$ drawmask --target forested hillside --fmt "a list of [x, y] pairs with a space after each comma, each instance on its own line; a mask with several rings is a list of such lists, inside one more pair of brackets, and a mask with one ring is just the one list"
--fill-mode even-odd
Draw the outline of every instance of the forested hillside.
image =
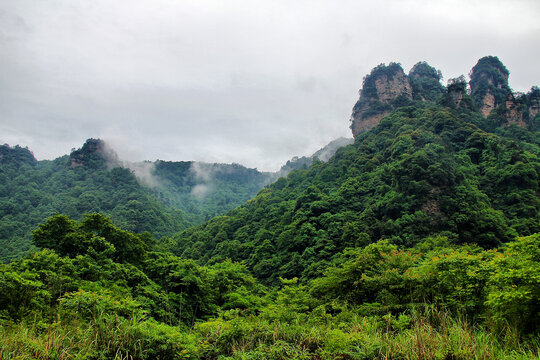
[[256, 169], [250, 169], [238, 164], [220, 164], [189, 161], [177, 162], [159, 160], [154, 163], [152, 174], [157, 183], [152, 190], [157, 199], [172, 207], [183, 211], [187, 219], [193, 224], [199, 224], [216, 216], [221, 215], [236, 207], [241, 205], [256, 195], [256, 193], [276, 177], [274, 173], [260, 172]]
[[[259, 190], [282, 175], [286, 174], [298, 164], [289, 162], [278, 172], [261, 172], [256, 169], [250, 169], [238, 164], [223, 164], [188, 161], [147, 161], [135, 163], [123, 161], [102, 140], [88, 139], [81, 149], [73, 150], [71, 154], [51, 161], [37, 161], [29, 149], [20, 147], [0, 146], [0, 174], [2, 181], [0, 185], [0, 261], [5, 261], [23, 256], [31, 247], [31, 230], [54, 213], [66, 214], [75, 219], [81, 219], [84, 214], [99, 212], [109, 215], [119, 226], [134, 232], [150, 231], [155, 237], [171, 236], [187, 226], [200, 224], [216, 216], [221, 215], [253, 198]], [[305, 168], [310, 165], [313, 157], [328, 159], [345, 140], [340, 139], [329, 144], [302, 163]]]
[[[222, 214], [250, 199], [267, 183], [271, 180], [273, 175], [246, 168], [240, 165], [210, 164], [191, 162], [171, 162], [159, 161], [155, 163], [127, 164], [120, 161], [112, 150], [106, 148], [101, 140], [90, 139], [79, 149], [66, 156], [50, 161], [37, 161], [28, 148], [1, 146], [0, 169], [0, 260], [4, 261], [20, 257], [31, 248], [31, 229], [57, 212], [79, 220], [85, 214], [99, 212], [109, 215], [115, 223], [130, 231], [139, 232], [149, 231], [157, 238], [170, 236], [189, 225], [198, 224], [214, 216]], [[144, 178], [138, 178], [141, 173], [137, 170], [144, 170]]]
[[110, 216], [119, 225], [126, 229], [136, 232], [150, 231], [157, 237], [169, 235], [186, 227], [188, 223], [181, 212], [166, 206], [154, 198], [148, 189], [140, 185], [130, 170], [119, 167], [109, 169], [103, 155], [96, 151], [100, 143], [95, 140], [88, 140], [84, 146], [70, 155], [58, 158], [52, 161], [37, 161], [28, 149], [17, 147], [1, 146], [0, 171], [0, 260], [4, 261], [22, 256], [26, 252], [31, 249], [31, 230], [46, 219], [56, 213], [61, 213], [77, 219], [88, 213], [102, 212]]
[[106, 217], [94, 213], [77, 222], [62, 215], [52, 216], [34, 232], [33, 240], [42, 250], [8, 264], [0, 264], [0, 353], [2, 358], [149, 359], [404, 359], [538, 359], [539, 284], [536, 278], [540, 267], [540, 238], [538, 234], [513, 240], [497, 250], [484, 250], [475, 245], [453, 245], [443, 236], [427, 239], [406, 250], [386, 240], [346, 250], [324, 275], [311, 281], [281, 280], [279, 287], [269, 288], [260, 285], [244, 265], [227, 260], [204, 266], [168, 253], [152, 251], [153, 239], [147, 235], [138, 235], [118, 228]]

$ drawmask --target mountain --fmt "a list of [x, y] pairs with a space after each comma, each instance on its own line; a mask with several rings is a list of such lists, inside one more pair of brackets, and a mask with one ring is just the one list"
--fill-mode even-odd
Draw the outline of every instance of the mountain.
[[31, 245], [31, 230], [46, 219], [56, 213], [62, 213], [79, 220], [85, 213], [103, 212], [124, 228], [138, 233], [149, 231], [157, 237], [171, 235], [189, 225], [182, 212], [167, 206], [155, 199], [149, 189], [140, 185], [133, 173], [128, 169], [120, 167], [109, 168], [109, 159], [115, 156], [101, 140], [90, 139], [79, 149], [74, 151], [68, 156], [64, 156], [51, 161], [37, 161], [28, 149], [19, 147], [0, 146], [0, 260], [4, 261], [19, 257], [27, 251], [34, 249]]
[[267, 172], [260, 172], [256, 169], [250, 169], [238, 164], [223, 164], [188, 161], [175, 162], [159, 160], [152, 164], [152, 169], [151, 173], [155, 182], [152, 191], [156, 198], [168, 205], [182, 211], [192, 224], [199, 224], [216, 216], [221, 215], [234, 208], [244, 203], [256, 195], [258, 191], [275, 179], [275, 174]]
[[359, 99], [354, 106], [351, 118], [351, 129], [355, 137], [364, 132], [374, 127], [393, 110], [405, 106], [421, 106], [425, 102], [437, 102], [450, 107], [477, 110], [475, 115], [481, 115], [485, 120], [476, 123], [485, 130], [493, 131], [497, 127], [506, 127], [513, 124], [537, 132], [540, 128], [535, 119], [540, 110], [540, 90], [534, 85], [527, 94], [513, 93], [508, 84], [509, 72], [499, 59], [493, 56], [487, 56], [480, 59], [470, 72], [469, 91], [464, 76], [454, 79], [450, 79], [446, 90], [440, 83], [442, 73], [425, 62], [420, 62], [414, 65], [407, 76], [399, 63], [381, 64], [373, 69], [364, 79]]
[[[46, 219], [56, 213], [65, 214], [74, 219], [81, 219], [84, 214], [98, 212], [109, 215], [115, 224], [125, 229], [136, 232], [148, 231], [158, 238], [169, 236], [191, 225], [200, 224], [241, 205], [256, 195], [258, 191], [285, 173], [260, 172], [237, 164], [216, 164], [191, 161], [156, 161], [132, 162], [122, 161], [114, 151], [103, 140], [89, 138], [80, 149], [74, 150], [70, 154], [51, 161], [37, 161], [29, 149], [20, 147], [0, 146], [0, 246], [0, 262], [23, 256], [25, 252], [35, 249], [31, 245], [31, 230]], [[339, 139], [319, 151], [317, 156], [327, 157], [345, 142]]]
[[[227, 259], [244, 262], [257, 278], [266, 283], [275, 284], [281, 278], [299, 277], [305, 279], [317, 277], [347, 248], [362, 247], [385, 238], [398, 246], [411, 247], [430, 238], [442, 236], [454, 244], [475, 243], [484, 248], [494, 248], [518, 236], [527, 236], [540, 231], [540, 202], [539, 198], [540, 156], [538, 134], [529, 118], [527, 128], [502, 120], [502, 126], [493, 128], [493, 123], [507, 103], [500, 103], [487, 118], [478, 108], [461, 79], [453, 80], [443, 92], [432, 82], [441, 76], [424, 63], [415, 67], [415, 75], [422, 69], [430, 76], [414, 75], [414, 88], [397, 63], [379, 66], [365, 79], [359, 102], [354, 106], [352, 129], [356, 139], [354, 144], [342, 148], [326, 163], [317, 162], [307, 169], [293, 171], [260, 192], [255, 198], [224, 216], [216, 218], [201, 226], [188, 229], [175, 236], [175, 253], [207, 264]], [[522, 96], [533, 97], [535, 90], [530, 93]]]
[[74, 219], [80, 219], [85, 214], [99, 212], [110, 216], [114, 223], [125, 229], [139, 233], [147, 231], [157, 237], [170, 236], [189, 225], [197, 224], [223, 213], [245, 202], [272, 179], [271, 175], [238, 165], [208, 164], [193, 162], [167, 162], [163, 161], [135, 163], [121, 161], [115, 152], [100, 139], [88, 139], [83, 146], [70, 154], [51, 161], [37, 161], [28, 148], [0, 146], [0, 241], [0, 260], [5, 261], [22, 256], [26, 252], [34, 249], [31, 245], [31, 230], [46, 219], [56, 213], [65, 214]]

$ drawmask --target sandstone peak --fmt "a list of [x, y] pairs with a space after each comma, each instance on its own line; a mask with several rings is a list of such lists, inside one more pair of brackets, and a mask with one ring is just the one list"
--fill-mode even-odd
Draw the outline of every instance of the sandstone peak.
[[412, 67], [408, 75], [405, 74], [400, 64], [392, 62], [388, 65], [382, 64], [376, 67], [364, 78], [362, 88], [359, 92], [359, 99], [354, 106], [351, 118], [351, 128], [354, 137], [378, 125], [382, 118], [388, 115], [394, 109], [412, 104], [416, 102], [436, 102], [441, 105], [462, 111], [479, 111], [493, 127], [513, 125], [534, 129], [540, 127], [540, 89], [534, 85], [528, 94], [513, 93], [508, 84], [509, 72], [502, 62], [495, 56], [485, 56], [478, 61], [469, 74], [470, 80], [468, 84], [463, 75], [457, 78], [450, 79], [446, 88], [441, 84], [442, 73], [425, 62], [419, 62]]
[[354, 137], [362, 132], [370, 129], [377, 125], [383, 117], [389, 114], [392, 109], [406, 104], [412, 100], [412, 88], [407, 76], [399, 63], [390, 63], [389, 65], [381, 64], [373, 69], [369, 75], [364, 78], [362, 89], [360, 91], [360, 97], [353, 109], [351, 120], [351, 127]]
[[442, 75], [441, 71], [434, 68], [424, 61], [415, 64], [411, 69], [408, 76], [413, 92], [413, 100], [430, 101], [435, 101], [439, 96], [443, 94], [445, 90], [443, 85], [441, 83]]
[[487, 56], [478, 60], [477, 64], [473, 67], [469, 75], [471, 79], [469, 83], [472, 96], [479, 109], [483, 116], [486, 117], [498, 106], [504, 103], [508, 98], [511, 93], [508, 83], [509, 72], [501, 61], [496, 56]]

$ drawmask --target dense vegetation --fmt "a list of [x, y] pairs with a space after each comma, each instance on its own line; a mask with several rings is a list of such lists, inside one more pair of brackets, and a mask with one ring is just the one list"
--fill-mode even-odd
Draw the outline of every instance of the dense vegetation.
[[83, 214], [99, 211], [109, 215], [118, 224], [128, 230], [138, 232], [150, 231], [156, 236], [170, 235], [186, 227], [187, 223], [180, 211], [167, 207], [153, 197], [148, 189], [140, 185], [133, 174], [127, 169], [119, 167], [108, 169], [105, 159], [93, 149], [93, 140], [89, 140], [82, 148], [73, 152], [71, 156], [64, 156], [51, 161], [36, 161], [29, 149], [18, 147], [0, 146], [1, 155], [0, 166], [0, 261], [18, 258], [31, 249], [31, 230], [46, 219], [56, 213], [61, 213], [77, 219], [81, 219]]
[[497, 57], [493, 56], [487, 56], [480, 59], [470, 72], [471, 81], [470, 79], [471, 94], [477, 105], [478, 104], [482, 103], [484, 96], [489, 93], [494, 96], [495, 105], [500, 105], [506, 100], [511, 91], [508, 85], [508, 81], [509, 71]]
[[283, 280], [278, 288], [265, 288], [251, 276], [245, 266], [228, 260], [205, 266], [167, 253], [152, 251], [152, 237], [142, 236], [117, 228], [104, 215], [92, 214], [77, 222], [56, 214], [34, 232], [34, 242], [45, 249], [0, 267], [0, 357], [10, 359], [57, 359], [64, 358], [87, 359], [290, 359], [345, 359], [530, 359], [539, 358], [536, 333], [540, 312], [540, 285], [537, 278], [540, 271], [540, 238], [538, 234], [510, 241], [498, 250], [484, 250], [474, 245], [451, 245], [446, 237], [429, 238], [406, 251], [386, 240], [342, 252], [340, 263], [331, 266], [317, 279], [301, 283], [297, 279]]
[[437, 70], [425, 62], [419, 62], [413, 66], [409, 73], [409, 81], [411, 85], [413, 93], [413, 99], [422, 101], [426, 100], [431, 101], [436, 101], [439, 97], [445, 93], [445, 88], [441, 84], [442, 74], [440, 70]]
[[121, 162], [113, 151], [107, 148], [101, 140], [89, 139], [83, 146], [70, 154], [51, 161], [37, 161], [27, 148], [0, 145], [0, 262], [22, 257], [27, 251], [36, 249], [31, 246], [31, 230], [55, 213], [62, 213], [79, 220], [86, 213], [99, 212], [109, 215], [115, 223], [130, 231], [139, 232], [149, 231], [158, 238], [170, 236], [189, 225], [199, 224], [215, 216], [223, 214], [251, 198], [266, 184], [276, 177], [273, 173], [264, 173], [235, 164], [208, 164], [192, 162], [162, 162], [135, 164]]
[[199, 224], [216, 216], [221, 215], [251, 199], [263, 187], [275, 179], [274, 173], [259, 172], [255, 169], [250, 169], [238, 164], [216, 164], [195, 162], [191, 161], [185, 162], [157, 161], [153, 169], [152, 174], [158, 182], [157, 186], [153, 187], [153, 193], [159, 200], [172, 207], [183, 211], [190, 223]]

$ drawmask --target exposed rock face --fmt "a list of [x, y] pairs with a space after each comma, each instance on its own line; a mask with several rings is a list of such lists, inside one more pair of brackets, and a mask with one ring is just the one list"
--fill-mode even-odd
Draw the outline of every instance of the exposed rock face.
[[449, 80], [446, 88], [439, 83], [443, 74], [423, 61], [415, 64], [407, 77], [398, 63], [382, 64], [373, 69], [364, 79], [359, 99], [353, 109], [350, 126], [354, 137], [377, 126], [383, 118], [396, 108], [407, 106], [414, 102], [432, 102], [462, 112], [480, 112], [486, 119], [486, 126], [494, 127], [515, 125], [537, 131], [540, 127], [540, 88], [533, 86], [528, 94], [519, 93], [513, 94], [508, 84], [509, 72], [499, 59], [494, 56], [487, 56], [480, 59], [470, 72], [470, 80], [468, 84], [463, 75]]
[[402, 70], [401, 72], [398, 72], [389, 77], [386, 74], [380, 77], [375, 80], [375, 85], [377, 92], [377, 97], [379, 101], [385, 103], [389, 103], [396, 98], [401, 95], [405, 95], [408, 99], [412, 99], [412, 89], [407, 77]]
[[382, 64], [372, 70], [371, 74], [364, 79], [363, 85], [358, 102], [355, 104], [351, 118], [351, 128], [354, 136], [355, 136], [376, 126], [384, 116], [388, 115], [393, 108], [401, 106], [412, 100], [412, 89], [408, 78], [399, 64], [391, 63], [387, 66]]
[[378, 125], [382, 118], [386, 116], [390, 113], [390, 110], [386, 110], [381, 113], [369, 116], [365, 116], [359, 119], [352, 119], [351, 128], [354, 137], [361, 133], [369, 130], [373, 128]]
[[496, 106], [496, 102], [495, 97], [494, 95], [488, 92], [484, 96], [481, 103], [479, 111], [481, 112], [484, 117], [487, 117], [495, 107]]
[[531, 123], [540, 112], [540, 89], [537, 87], [533, 87], [529, 93], [527, 95], [529, 98], [529, 114], [528, 118]]
[[506, 126], [514, 124], [521, 127], [526, 127], [527, 125], [524, 119], [524, 114], [523, 107], [521, 103], [517, 103], [513, 94], [510, 94], [507, 99], [505, 103], [506, 113], [505, 111], [506, 122]]
[[508, 80], [509, 72], [499, 59], [493, 56], [487, 56], [480, 59], [471, 71], [470, 76], [471, 79], [469, 83], [471, 90], [471, 94], [481, 113], [486, 117], [499, 105], [504, 103], [508, 97], [511, 91], [508, 85]]

